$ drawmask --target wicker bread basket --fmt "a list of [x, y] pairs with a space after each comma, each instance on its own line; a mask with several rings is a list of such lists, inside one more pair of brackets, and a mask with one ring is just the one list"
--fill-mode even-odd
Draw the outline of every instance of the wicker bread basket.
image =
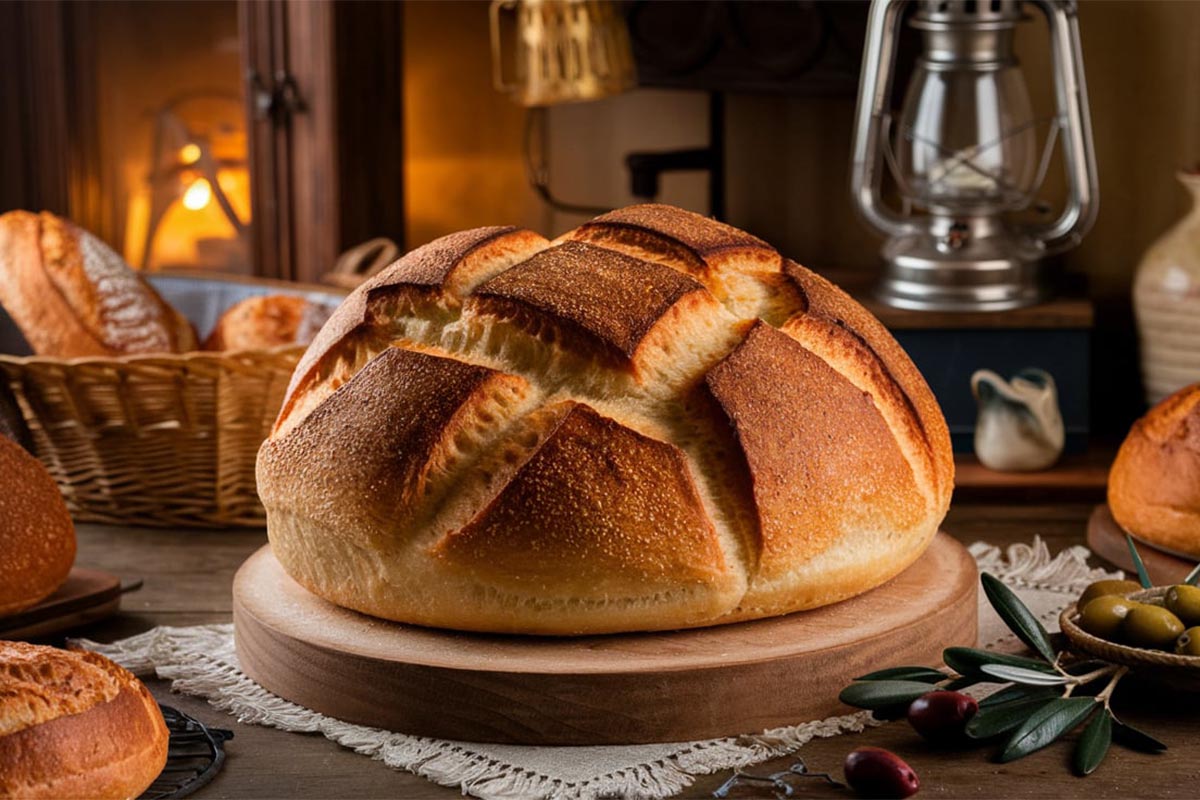
[[[255, 456], [278, 412], [292, 372], [305, 348], [296, 345], [267, 351], [203, 352], [105, 358], [61, 359], [21, 355], [25, 347], [10, 320], [0, 319], [0, 380], [10, 391], [29, 429], [37, 456], [54, 476], [76, 521], [153, 526], [215, 527], [264, 525], [266, 520], [255, 489]], [[275, 282], [175, 274], [149, 277], [161, 294], [192, 321], [203, 338], [222, 311], [237, 301], [258, 294], [299, 294], [332, 307], [341, 301], [338, 290]]]

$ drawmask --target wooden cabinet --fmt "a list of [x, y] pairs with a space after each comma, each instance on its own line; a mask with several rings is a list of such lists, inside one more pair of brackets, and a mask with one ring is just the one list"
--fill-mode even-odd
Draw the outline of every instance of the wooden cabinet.
[[[236, 0], [143, 4], [119, 0], [102, 4], [0, 1], [0, 211], [16, 208], [47, 209], [70, 217], [108, 241], [135, 263], [154, 264], [149, 256], [163, 204], [139, 199], [151, 177], [163, 175], [161, 124], [155, 122], [172, 103], [198, 95], [239, 98], [244, 110], [233, 134], [241, 137], [241, 158], [215, 158], [248, 173], [248, 228], [229, 252], [241, 252], [242, 271], [269, 277], [311, 281], [332, 268], [339, 253], [368, 238], [383, 235], [403, 243], [402, 10], [398, 3], [338, 3], [327, 0]], [[189, 161], [168, 168], [167, 179], [187, 174]], [[138, 225], [151, 231], [140, 247]], [[205, 252], [226, 252], [207, 240]], [[229, 236], [238, 237], [239, 226], [231, 225]], [[170, 265], [186, 265], [186, 256]]]

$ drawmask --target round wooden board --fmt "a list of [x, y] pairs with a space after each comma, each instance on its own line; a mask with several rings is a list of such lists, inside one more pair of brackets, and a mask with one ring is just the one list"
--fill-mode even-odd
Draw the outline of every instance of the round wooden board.
[[[1136, 573], [1125, 537], [1127, 532], [1116, 522], [1107, 504], [1102, 504], [1095, 507], [1088, 521], [1087, 542], [1090, 549], [1099, 556], [1125, 571], [1136, 581]], [[1190, 573], [1200, 559], [1190, 559], [1182, 554], [1172, 553], [1135, 537], [1138, 551], [1154, 585], [1167, 585], [1179, 583]]]
[[32, 607], [8, 616], [0, 616], [0, 639], [21, 640], [47, 637], [115, 615], [119, 609], [123, 589], [119, 577], [106, 572], [78, 567], [73, 567], [63, 585], [52, 594]]
[[836, 697], [852, 678], [882, 667], [906, 664], [938, 664], [944, 646], [975, 644], [977, 632], [977, 570], [964, 546], [940, 532], [926, 553], [908, 570], [872, 592], [825, 608], [764, 620], [682, 631], [561, 638], [471, 634], [388, 622], [343, 609], [312, 595], [287, 576], [267, 545], [248, 559], [234, 578], [233, 595], [237, 652], [243, 671], [274, 694], [338, 719], [405, 733], [465, 741], [552, 745], [622, 744], [685, 741], [751, 732], [850, 712]]

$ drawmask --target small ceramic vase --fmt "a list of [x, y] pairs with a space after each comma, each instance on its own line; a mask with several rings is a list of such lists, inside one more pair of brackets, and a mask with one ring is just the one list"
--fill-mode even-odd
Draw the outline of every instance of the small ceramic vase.
[[1133, 296], [1140, 336], [1142, 370], [1147, 402], [1152, 405], [1182, 387], [1200, 380], [1200, 170], [1178, 173], [1178, 178], [1192, 195], [1193, 205], [1189, 213], [1152, 244], [1144, 254], [1135, 278]]
[[997, 471], [1020, 472], [1046, 469], [1053, 465], [1061, 455], [1065, 441], [1065, 430], [1058, 402], [1056, 385], [1051, 375], [1041, 369], [1023, 369], [1008, 382], [993, 371], [982, 369], [972, 375], [971, 386], [978, 405], [978, 414], [974, 440], [976, 456], [984, 466]]

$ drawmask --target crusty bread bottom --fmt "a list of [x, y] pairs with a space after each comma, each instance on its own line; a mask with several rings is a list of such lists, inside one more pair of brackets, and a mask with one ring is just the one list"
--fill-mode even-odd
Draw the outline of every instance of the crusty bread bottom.
[[268, 510], [268, 528], [273, 550], [287, 573], [308, 590], [338, 605], [377, 617], [428, 626], [483, 632], [565, 636], [570, 635], [693, 628], [760, 618], [816, 608], [853, 597], [880, 585], [904, 571], [925, 551], [937, 531], [936, 524], [909, 531], [862, 531], [844, 537], [821, 554], [749, 595], [742, 595], [743, 585], [720, 593], [701, 586], [632, 599], [622, 598], [607, 604], [515, 594], [486, 587], [455, 571], [430, 572], [427, 556], [417, 547], [364, 548], [340, 531], [288, 513]]

